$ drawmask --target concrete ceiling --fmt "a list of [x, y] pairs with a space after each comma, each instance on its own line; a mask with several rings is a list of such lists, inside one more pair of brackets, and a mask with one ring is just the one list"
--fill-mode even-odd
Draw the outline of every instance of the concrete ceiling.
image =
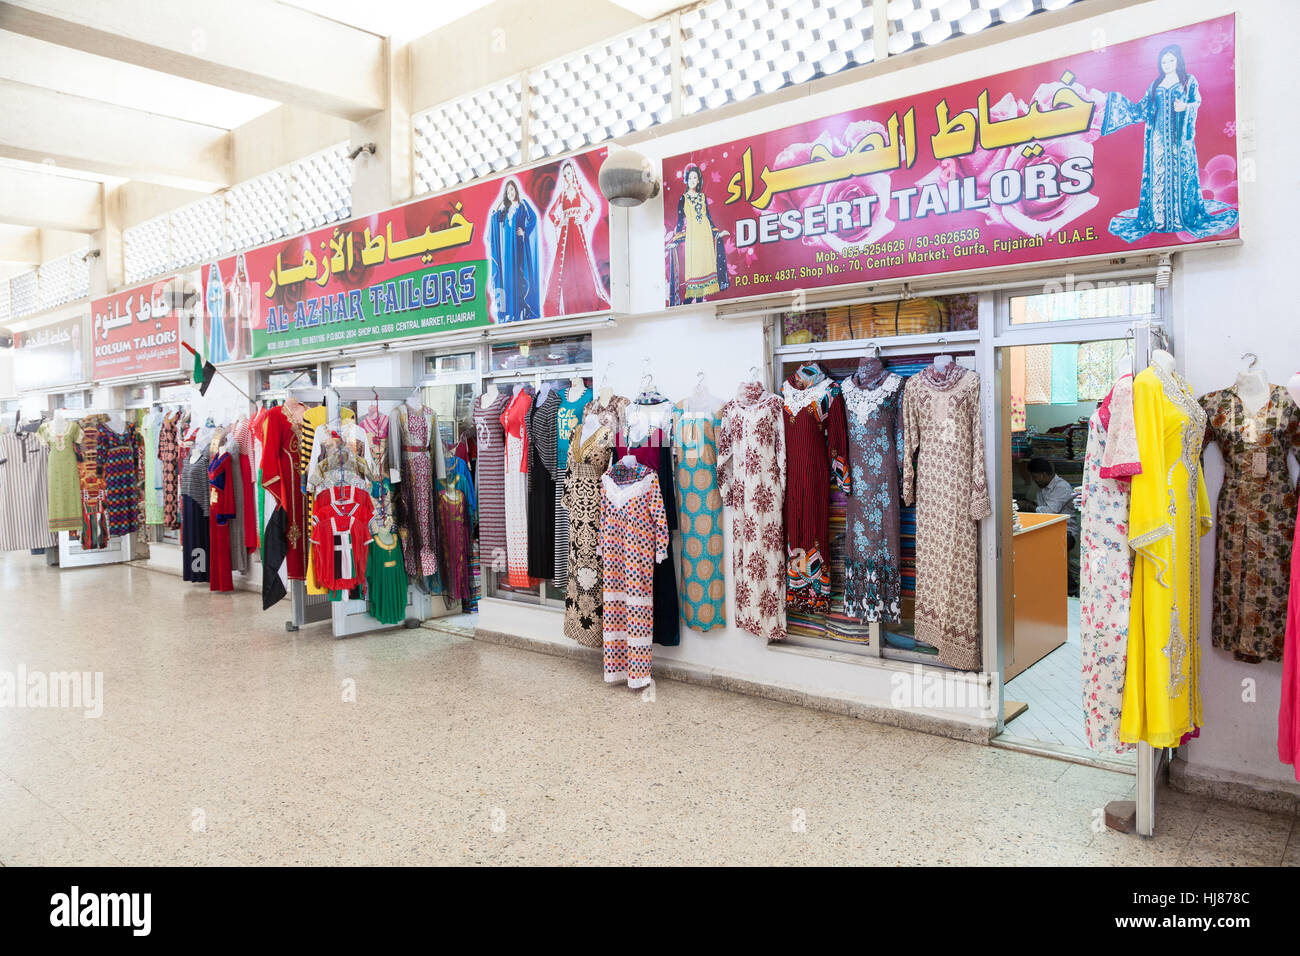
[[129, 181], [207, 194], [232, 184], [232, 131], [284, 104], [356, 122], [387, 108], [387, 37], [419, 37], [487, 4], [492, 0], [369, 0], [225, 0], [217, 5], [197, 0], [0, 0], [0, 276], [31, 267], [33, 249], [39, 256], [41, 231], [89, 233], [103, 226], [105, 194]]

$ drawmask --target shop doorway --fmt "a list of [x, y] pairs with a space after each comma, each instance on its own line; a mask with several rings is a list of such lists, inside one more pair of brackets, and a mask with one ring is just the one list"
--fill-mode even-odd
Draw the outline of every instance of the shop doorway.
[[999, 742], [1078, 757], [1133, 765], [1134, 755], [1094, 754], [1087, 738], [1083, 657], [1091, 651], [1082, 632], [1080, 581], [1082, 534], [1082, 490], [1086, 476], [1090, 421], [1118, 378], [1145, 367], [1146, 331], [1159, 322], [1156, 291], [1150, 281], [1123, 281], [1080, 289], [1013, 292], [1000, 296], [998, 350], [998, 491], [1003, 505], [1001, 535], [1003, 731]]

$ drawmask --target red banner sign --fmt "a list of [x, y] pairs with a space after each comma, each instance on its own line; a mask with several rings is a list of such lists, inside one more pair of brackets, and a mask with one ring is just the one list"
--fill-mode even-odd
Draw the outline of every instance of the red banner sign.
[[181, 368], [179, 322], [180, 295], [184, 281], [178, 276], [171, 276], [91, 302], [92, 376], [95, 381], [125, 376], [177, 370]]
[[1234, 18], [1230, 16], [674, 157], [664, 163], [666, 252], [669, 305], [1224, 240], [1238, 237]]

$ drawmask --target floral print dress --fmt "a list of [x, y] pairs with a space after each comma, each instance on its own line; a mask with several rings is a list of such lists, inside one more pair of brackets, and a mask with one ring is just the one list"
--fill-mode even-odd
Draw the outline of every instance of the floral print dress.
[[724, 503], [733, 509], [732, 536], [735, 624], [742, 629], [772, 642], [786, 638], [786, 560], [783, 503], [786, 487], [786, 456], [782, 398], [753, 382], [741, 384], [736, 398], [721, 409], [718, 437], [718, 479]]
[[903, 441], [901, 405], [903, 378], [888, 371], [877, 359], [843, 382], [842, 388], [847, 412], [851, 493], [847, 507], [844, 613], [860, 621], [897, 623], [901, 621], [900, 486]]
[[1082, 485], [1080, 596], [1080, 630], [1082, 657], [1082, 685], [1086, 741], [1094, 751], [1121, 755], [1133, 747], [1119, 740], [1119, 732], [1126, 667], [1132, 584], [1132, 557], [1129, 545], [1129, 478], [1142, 470], [1137, 452], [1132, 395], [1132, 376], [1123, 376], [1091, 416]]
[[1199, 400], [1207, 415], [1206, 443], [1217, 442], [1224, 456], [1225, 474], [1218, 501], [1212, 632], [1214, 647], [1232, 651], [1239, 661], [1282, 660], [1284, 632], [1279, 625], [1287, 613], [1292, 542], [1298, 499], [1288, 468], [1288, 456], [1293, 450], [1300, 453], [1300, 410], [1284, 388], [1273, 385], [1268, 403], [1253, 415], [1246, 411], [1234, 388], [1214, 391]]
[[938, 649], [940, 663], [963, 670], [980, 670], [982, 658], [978, 606], [979, 522], [991, 514], [980, 412], [980, 381], [978, 375], [954, 362], [939, 370], [931, 364], [909, 379], [904, 388], [904, 504], [916, 504], [916, 581], [915, 638]]

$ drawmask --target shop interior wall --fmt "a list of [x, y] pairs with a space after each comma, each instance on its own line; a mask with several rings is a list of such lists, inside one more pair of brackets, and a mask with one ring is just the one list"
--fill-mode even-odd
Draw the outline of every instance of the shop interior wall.
[[[1233, 385], [1244, 352], [1256, 352], [1271, 382], [1282, 385], [1300, 369], [1300, 323], [1295, 316], [1295, 225], [1300, 219], [1292, 159], [1300, 149], [1300, 130], [1285, 119], [1294, 101], [1290, 87], [1276, 81], [1279, 65], [1291, 61], [1293, 31], [1277, 28], [1288, 18], [1294, 23], [1294, 6], [1281, 0], [1261, 0], [1240, 5], [1237, 68], [1240, 82], [1238, 126], [1254, 125], [1255, 144], [1241, 136], [1240, 200], [1243, 245], [1179, 254], [1174, 283], [1175, 346], [1182, 368], [1197, 395]], [[1231, 653], [1212, 648], [1210, 629], [1214, 557], [1213, 534], [1202, 541], [1201, 686], [1204, 725], [1200, 736], [1185, 749], [1189, 770], [1209, 776], [1256, 775], [1300, 790], [1291, 768], [1279, 762], [1276, 747], [1281, 676], [1281, 662], [1250, 664], [1235, 661]], [[1223, 476], [1223, 459], [1216, 446], [1204, 452], [1205, 478], [1212, 505], [1216, 507]]]

